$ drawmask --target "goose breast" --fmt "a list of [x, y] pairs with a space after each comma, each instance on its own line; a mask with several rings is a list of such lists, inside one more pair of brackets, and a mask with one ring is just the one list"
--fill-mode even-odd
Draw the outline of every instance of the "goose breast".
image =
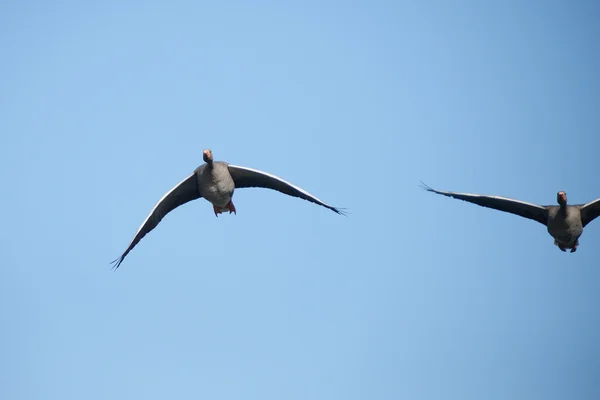
[[548, 221], [548, 232], [561, 244], [565, 246], [571, 246], [575, 244], [583, 231], [581, 219], [580, 208], [573, 206], [567, 206], [565, 211], [561, 211], [559, 207], [553, 207], [549, 210]]
[[201, 194], [206, 200], [219, 207], [225, 207], [231, 199], [235, 188], [234, 182], [230, 174], [226, 163], [220, 162], [214, 162], [211, 168], [207, 166], [197, 173], [198, 181], [198, 185]]

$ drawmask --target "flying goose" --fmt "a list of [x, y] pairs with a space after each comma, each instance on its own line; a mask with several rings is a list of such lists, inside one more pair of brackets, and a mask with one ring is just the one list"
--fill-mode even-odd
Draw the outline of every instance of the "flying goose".
[[544, 206], [504, 197], [464, 193], [449, 192], [435, 190], [421, 182], [425, 190], [442, 195], [469, 202], [485, 207], [518, 215], [538, 222], [546, 226], [549, 233], [554, 239], [554, 244], [563, 252], [571, 248], [571, 253], [575, 252], [579, 244], [579, 238], [582, 234], [584, 227], [600, 215], [600, 198], [584, 204], [567, 205], [567, 194], [563, 191], [557, 192], [557, 201], [558, 205]]
[[220, 161], [213, 161], [212, 150], [208, 149], [203, 152], [204, 164], [195, 169], [192, 174], [179, 183], [163, 196], [154, 207], [140, 227], [124, 253], [120, 257], [113, 261], [114, 269], [118, 268], [128, 254], [146, 234], [153, 230], [168, 213], [178, 207], [190, 201], [203, 197], [212, 204], [215, 216], [226, 211], [236, 213], [232, 198], [235, 189], [257, 187], [272, 189], [287, 195], [304, 199], [327, 208], [338, 214], [346, 215], [341, 209], [331, 206], [302, 189], [274, 175], [251, 168], [233, 165]]

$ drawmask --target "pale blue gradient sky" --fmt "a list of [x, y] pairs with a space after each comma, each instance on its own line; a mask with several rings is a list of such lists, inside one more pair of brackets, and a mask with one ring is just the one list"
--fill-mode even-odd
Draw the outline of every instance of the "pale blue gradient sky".
[[[554, 204], [557, 190], [567, 190], [570, 202], [581, 203], [599, 197], [600, 59], [600, 5], [596, 2], [359, 1], [249, 2], [85, 2], [3, 1], [0, 6], [0, 175], [3, 184], [0, 277], [0, 399], [344, 399], [600, 399], [600, 314], [597, 307], [600, 282], [600, 220], [588, 225], [577, 254], [560, 253], [543, 225], [428, 193], [418, 189], [419, 179], [439, 189], [504, 195], [544, 204]], [[116, 273], [108, 263], [121, 254], [157, 199], [200, 164], [203, 148], [212, 148], [216, 159], [269, 171], [350, 212], [348, 219], [314, 205], [267, 190], [245, 189], [235, 192], [236, 215], [215, 217], [204, 199], [185, 205], [172, 213], [133, 250]]]

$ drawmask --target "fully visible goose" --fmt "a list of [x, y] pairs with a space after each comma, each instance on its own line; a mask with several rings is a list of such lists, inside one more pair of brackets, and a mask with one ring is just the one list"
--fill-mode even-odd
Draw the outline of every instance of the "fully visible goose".
[[220, 161], [213, 161], [213, 155], [211, 150], [207, 149], [203, 153], [204, 164], [195, 169], [192, 174], [179, 183], [160, 199], [140, 227], [124, 253], [118, 258], [112, 262], [116, 270], [127, 255], [140, 241], [144, 236], [154, 229], [165, 216], [175, 208], [195, 199], [204, 198], [212, 204], [215, 216], [226, 211], [237, 213], [232, 198], [235, 189], [257, 187], [272, 189], [287, 195], [304, 199], [327, 208], [338, 214], [345, 214], [341, 209], [331, 206], [302, 189], [274, 175], [254, 169], [234, 165]]
[[544, 206], [504, 197], [474, 194], [439, 191], [423, 184], [424, 189], [431, 192], [476, 204], [485, 207], [510, 213], [536, 221], [546, 226], [549, 233], [554, 239], [554, 244], [564, 252], [570, 248], [572, 253], [577, 250], [579, 243], [579, 238], [582, 234], [584, 227], [600, 215], [600, 198], [584, 204], [567, 205], [567, 194], [563, 190], [557, 193], [557, 205], [548, 205]]

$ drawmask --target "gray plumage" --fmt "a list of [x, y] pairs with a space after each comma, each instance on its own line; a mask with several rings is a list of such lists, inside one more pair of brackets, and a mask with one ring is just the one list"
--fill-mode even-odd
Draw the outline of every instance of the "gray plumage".
[[196, 169], [195, 173], [197, 177], [199, 195], [214, 205], [218, 207], [224, 208], [230, 201], [235, 188], [235, 184], [229, 172], [227, 163], [221, 162], [212, 162], [212, 169], [208, 164], [204, 164]]
[[555, 243], [556, 245], [565, 249], [568, 248], [572, 249], [574, 247], [578, 244], [578, 238], [583, 234], [583, 228], [581, 219], [580, 206], [568, 206], [564, 207], [556, 206], [548, 206], [548, 216], [547, 229], [551, 236], [555, 237]]
[[322, 206], [331, 210], [338, 214], [344, 215], [342, 209], [331, 206], [302, 189], [274, 175], [250, 168], [232, 165], [226, 162], [214, 161], [211, 150], [205, 150], [203, 156], [205, 163], [195, 169], [193, 173], [180, 182], [160, 199], [139, 228], [126, 250], [121, 256], [112, 262], [116, 270], [127, 255], [140, 241], [144, 236], [154, 229], [167, 214], [176, 208], [192, 200], [203, 198], [213, 204], [215, 215], [227, 211], [236, 213], [235, 207], [232, 202], [233, 193], [236, 188], [243, 188], [256, 187], [272, 189], [291, 196], [300, 198]]
[[600, 198], [585, 204], [568, 205], [566, 193], [561, 191], [557, 193], [557, 201], [559, 205], [540, 205], [504, 197], [464, 193], [449, 192], [435, 190], [421, 182], [425, 190], [438, 194], [469, 202], [480, 206], [510, 213], [536, 221], [546, 226], [549, 234], [555, 239], [554, 243], [563, 251], [570, 249], [575, 252], [579, 244], [579, 238], [582, 234], [584, 227], [600, 215]]

